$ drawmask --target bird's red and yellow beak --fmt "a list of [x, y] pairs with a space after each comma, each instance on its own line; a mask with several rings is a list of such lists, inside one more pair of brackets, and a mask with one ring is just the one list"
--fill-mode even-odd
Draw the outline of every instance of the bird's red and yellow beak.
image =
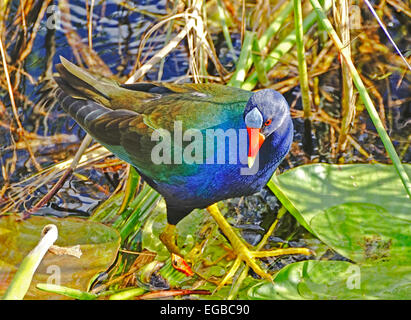
[[261, 129], [259, 128], [247, 128], [249, 140], [248, 162], [248, 166], [250, 169], [253, 165], [255, 161], [257, 155], [265, 139], [265, 136], [261, 133]]

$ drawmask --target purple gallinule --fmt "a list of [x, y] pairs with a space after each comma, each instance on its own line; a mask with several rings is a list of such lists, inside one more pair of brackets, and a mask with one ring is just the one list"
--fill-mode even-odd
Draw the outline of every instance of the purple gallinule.
[[[258, 264], [255, 258], [276, 255], [295, 253], [310, 254], [309, 250], [304, 248], [297, 250], [281, 249], [257, 252], [251, 251], [247, 245], [228, 224], [215, 204], [221, 200], [254, 194], [265, 185], [289, 150], [293, 137], [293, 127], [288, 105], [284, 97], [276, 91], [269, 89], [252, 92], [217, 84], [186, 84], [152, 83], [120, 84], [80, 68], [61, 57], [62, 64], [56, 65], [60, 76], [55, 78], [59, 87], [56, 94], [63, 109], [74, 118], [83, 129], [119, 158], [133, 165], [146, 182], [163, 196], [166, 201], [168, 224], [160, 238], [170, 252], [179, 254], [179, 250], [175, 243], [175, 225], [195, 208], [206, 208], [230, 242], [237, 258], [223, 282], [235, 272], [241, 261], [245, 261], [257, 274], [265, 278], [271, 278]], [[222, 134], [223, 143], [209, 143], [209, 138], [216, 139]], [[204, 137], [193, 142], [192, 137]], [[164, 147], [158, 152], [160, 142]], [[175, 139], [179, 135], [184, 139]]]

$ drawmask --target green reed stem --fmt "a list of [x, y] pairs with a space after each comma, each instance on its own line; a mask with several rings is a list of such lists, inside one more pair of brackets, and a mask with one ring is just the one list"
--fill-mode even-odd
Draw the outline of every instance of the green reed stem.
[[293, 0], [294, 6], [294, 14], [296, 35], [297, 53], [298, 65], [301, 91], [304, 114], [304, 119], [311, 119], [312, 115], [310, 101], [310, 96], [308, 80], [307, 65], [305, 58], [304, 38], [302, 9], [301, 0]]
[[[290, 1], [283, 9], [276, 18], [270, 25], [258, 41], [258, 46], [261, 52], [264, 52], [269, 42], [273, 37], [279, 30], [288, 16], [290, 15], [292, 8], [292, 4]], [[247, 59], [247, 60], [243, 67], [244, 71], [243, 70], [245, 76], [251, 67], [253, 63], [253, 58], [250, 54]], [[240, 87], [238, 82], [233, 76], [228, 83], [229, 86]], [[256, 71], [256, 75], [258, 79], [258, 74]]]
[[52, 284], [44, 283], [40, 283], [36, 285], [37, 290], [38, 289], [47, 292], [62, 295], [71, 298], [79, 300], [93, 300], [97, 299], [98, 295], [75, 289], [63, 286]]
[[264, 66], [264, 59], [262, 58], [263, 54], [261, 49], [259, 46], [259, 42], [255, 37], [253, 42], [252, 49], [252, 60], [256, 70], [260, 84], [264, 86], [268, 86], [269, 84], [269, 80], [266, 72]]
[[316, 14], [321, 24], [327, 31], [330, 37], [338, 48], [350, 71], [355, 85], [377, 131], [384, 145], [386, 150], [390, 157], [403, 184], [408, 195], [411, 199], [411, 182], [405, 170], [387, 133], [371, 99], [363, 82], [351, 59], [343, 49], [344, 47], [336, 32], [332, 26], [318, 0], [310, 0]]
[[145, 293], [146, 291], [144, 288], [136, 287], [132, 288], [128, 288], [124, 290], [122, 290], [113, 294], [109, 297], [109, 300], [129, 300], [141, 295]]
[[[341, 112], [342, 116], [337, 151], [345, 151], [347, 145], [350, 128], [355, 116], [355, 105], [354, 86], [349, 68], [347, 67], [344, 58], [340, 60], [341, 67], [342, 82], [341, 105]], [[344, 45], [344, 50], [347, 55], [351, 57], [350, 32], [350, 28], [349, 5], [348, 0], [337, 0], [334, 2], [333, 11], [335, 24], [337, 33]]]
[[259, 46], [262, 50], [263, 49], [267, 46], [274, 36], [280, 29], [283, 25], [286, 18], [290, 16], [293, 6], [292, 7], [292, 2], [288, 2], [287, 4], [281, 11], [276, 18], [270, 25], [258, 41]]
[[153, 189], [149, 188], [147, 195], [144, 199], [126, 220], [119, 230], [122, 241], [124, 241], [131, 233], [140, 228], [141, 224], [141, 218], [149, 211], [152, 206], [158, 199], [160, 195]]
[[228, 47], [234, 58], [235, 60], [237, 57], [234, 47], [233, 46], [229, 30], [228, 28], [227, 19], [223, 5], [221, 0], [217, 0], [218, 10], [221, 25], [224, 37], [226, 41]]
[[[265, 70], [268, 71], [280, 61], [281, 57], [287, 53], [293, 47], [296, 42], [296, 33], [294, 29], [290, 34], [279, 43], [267, 56], [265, 60]], [[256, 70], [248, 77], [241, 87], [242, 89], [249, 90], [253, 90], [258, 82], [258, 76]], [[317, 17], [315, 12], [311, 12], [304, 20], [303, 25], [303, 32], [306, 33], [311, 26], [317, 21]], [[331, 0], [324, 0], [324, 10], [328, 10], [331, 8], [332, 2]]]
[[228, 85], [239, 88], [242, 84], [245, 78], [247, 71], [248, 71], [247, 66], [248, 59], [251, 55], [252, 47], [253, 40], [255, 36], [255, 32], [246, 31], [245, 34], [241, 52], [237, 63], [236, 70], [229, 82]]

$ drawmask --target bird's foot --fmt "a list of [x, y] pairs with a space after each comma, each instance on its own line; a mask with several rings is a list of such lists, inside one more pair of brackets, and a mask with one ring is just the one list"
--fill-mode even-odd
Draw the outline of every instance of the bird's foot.
[[263, 251], [254, 251], [250, 250], [242, 240], [237, 236], [238, 240], [236, 238], [233, 242], [231, 238], [230, 241], [233, 246], [233, 251], [236, 255], [236, 259], [230, 269], [221, 281], [216, 289], [217, 290], [221, 289], [235, 274], [239, 268], [241, 264], [241, 262], [245, 262], [256, 274], [265, 279], [272, 281], [271, 275], [262, 269], [255, 258], [260, 258], [273, 257], [283, 255], [301, 254], [306, 255], [312, 255], [313, 253], [310, 249], [304, 248], [292, 248], [278, 249]]
[[177, 270], [184, 273], [187, 276], [191, 276], [194, 274], [189, 265], [188, 265], [176, 243], [176, 225], [167, 224], [166, 228], [160, 235], [160, 241], [164, 244], [171, 255], [171, 259], [173, 267]]
[[255, 258], [260, 258], [294, 254], [313, 255], [312, 251], [306, 248], [293, 248], [277, 249], [265, 251], [252, 251], [247, 245], [234, 231], [225, 219], [215, 203], [207, 208], [208, 211], [212, 216], [228, 239], [231, 244], [233, 251], [236, 256], [236, 258], [231, 268], [221, 281], [216, 290], [218, 290], [224, 286], [235, 274], [239, 268], [242, 262], [244, 262], [258, 275], [265, 279], [272, 281], [271, 275], [262, 269]]

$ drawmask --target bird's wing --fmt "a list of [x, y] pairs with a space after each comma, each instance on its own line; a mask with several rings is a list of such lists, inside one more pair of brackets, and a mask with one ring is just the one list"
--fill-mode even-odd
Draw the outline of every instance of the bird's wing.
[[74, 98], [94, 101], [109, 109], [116, 110], [122, 109], [132, 111], [144, 116], [145, 123], [154, 129], [161, 128], [172, 131], [175, 121], [183, 121], [183, 129], [195, 128], [200, 130], [217, 127], [222, 123], [236, 119], [242, 116], [245, 105], [252, 93], [248, 91], [216, 84], [183, 84], [157, 83], [119, 84], [111, 80], [91, 73], [71, 63], [67, 59], [61, 58], [62, 64], [56, 66], [61, 75], [55, 79], [65, 93]]
[[[57, 66], [60, 76], [55, 79], [61, 89], [57, 91], [57, 97], [63, 107], [84, 129], [116, 155], [126, 161], [133, 164], [149, 176], [159, 174], [160, 167], [153, 164], [151, 153], [158, 141], [152, 141], [152, 133], [158, 129], [164, 129], [171, 134], [171, 143], [173, 144], [174, 130], [176, 123], [180, 121], [183, 132], [188, 129], [204, 130], [208, 128], [223, 128], [231, 125], [235, 128], [242, 119], [242, 114], [251, 92], [219, 85], [201, 84], [187, 84], [177, 85], [173, 84], [143, 83], [127, 85], [120, 85], [110, 80], [92, 74], [74, 65], [62, 58], [62, 64]], [[179, 166], [176, 170], [185, 175], [191, 174], [194, 167]], [[169, 174], [176, 174], [170, 166]], [[167, 172], [161, 172], [167, 176]]]

